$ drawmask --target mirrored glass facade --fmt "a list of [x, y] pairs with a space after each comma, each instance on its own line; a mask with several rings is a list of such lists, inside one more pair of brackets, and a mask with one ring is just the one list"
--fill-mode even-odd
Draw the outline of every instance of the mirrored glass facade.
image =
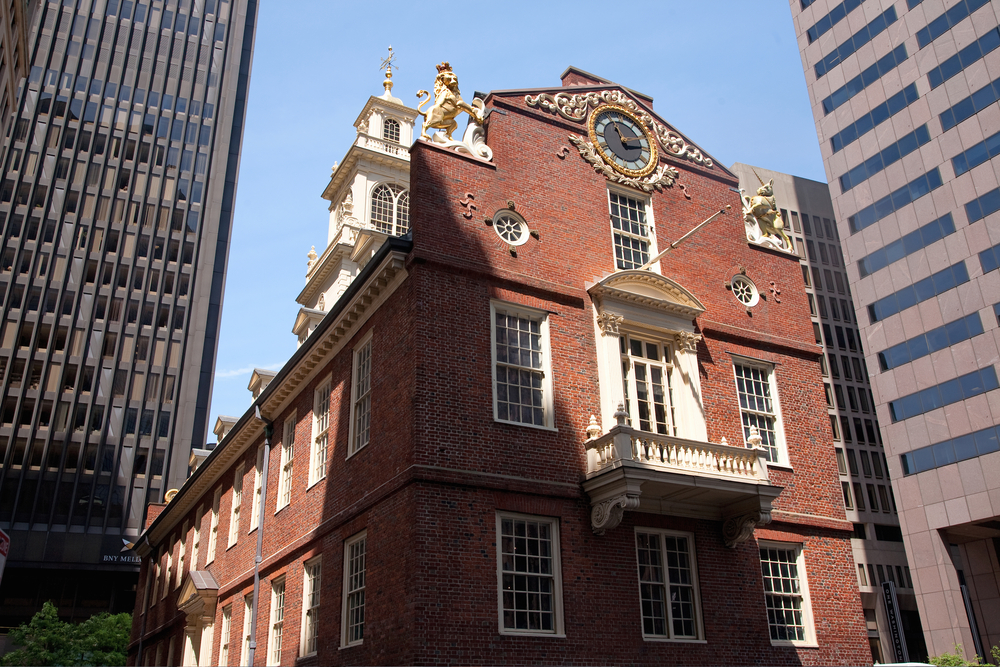
[[[10, 625], [47, 599], [89, 600], [93, 610], [132, 609], [137, 566], [120, 548], [139, 533], [147, 505], [183, 483], [192, 446], [204, 447], [257, 11], [255, 0], [68, 0], [40, 4], [30, 31], [31, 68], [19, 91], [17, 114], [2, 143], [0, 294], [0, 387], [0, 526], [13, 537], [0, 596], [0, 625]], [[89, 596], [80, 592], [80, 569], [99, 569], [111, 578]], [[20, 568], [55, 568], [53, 572], [17, 577]]]

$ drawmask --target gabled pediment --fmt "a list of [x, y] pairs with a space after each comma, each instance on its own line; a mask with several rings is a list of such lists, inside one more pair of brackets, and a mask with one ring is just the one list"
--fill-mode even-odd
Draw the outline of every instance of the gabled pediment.
[[326, 313], [320, 310], [302, 307], [299, 311], [292, 330], [292, 333], [296, 335], [302, 335], [312, 329], [322, 320]]
[[654, 309], [670, 314], [693, 320], [706, 310], [702, 303], [688, 290], [673, 280], [647, 270], [627, 270], [612, 274], [593, 286], [588, 291], [596, 302], [616, 301], [628, 303], [638, 307]]

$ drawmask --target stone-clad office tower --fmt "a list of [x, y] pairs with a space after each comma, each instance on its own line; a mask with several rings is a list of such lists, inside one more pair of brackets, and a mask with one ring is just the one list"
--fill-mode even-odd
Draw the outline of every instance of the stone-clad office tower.
[[929, 653], [940, 654], [961, 643], [967, 655], [1000, 643], [1000, 439], [1000, 385], [997, 374], [1000, 297], [997, 244], [1000, 240], [1000, 104], [1000, 6], [987, 0], [789, 0], [842, 243], [873, 390]]
[[0, 212], [3, 245], [0, 269], [2, 416], [0, 427], [0, 526], [13, 537], [0, 597], [0, 626], [18, 623], [49, 599], [78, 618], [100, 611], [132, 608], [137, 567], [119, 552], [139, 532], [146, 505], [185, 480], [190, 450], [205, 440], [257, 14], [257, 0], [67, 0], [39, 6], [31, 32], [31, 69], [18, 101], [17, 117], [3, 142]]

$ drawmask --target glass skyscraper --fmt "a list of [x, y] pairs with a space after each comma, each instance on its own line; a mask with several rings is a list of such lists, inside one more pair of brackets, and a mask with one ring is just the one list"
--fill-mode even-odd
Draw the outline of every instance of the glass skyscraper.
[[31, 69], [18, 94], [17, 120], [10, 124], [2, 148], [0, 284], [0, 415], [0, 525], [13, 539], [0, 594], [0, 626], [17, 624], [51, 598], [66, 614], [81, 618], [95, 612], [132, 609], [137, 566], [121, 546], [138, 535], [148, 502], [162, 502], [166, 490], [183, 484], [192, 447], [204, 447], [257, 13], [257, 0], [66, 0], [41, 4], [30, 29]]
[[[990, 661], [990, 646], [1000, 645], [1000, 399], [998, 316], [1000, 312], [1000, 97], [1000, 4], [992, 0], [789, 0], [832, 198], [889, 468], [899, 508], [900, 527], [913, 574], [914, 594], [930, 655], [939, 655], [960, 645], [968, 657], [976, 653]], [[897, 646], [895, 660], [907, 657]]]

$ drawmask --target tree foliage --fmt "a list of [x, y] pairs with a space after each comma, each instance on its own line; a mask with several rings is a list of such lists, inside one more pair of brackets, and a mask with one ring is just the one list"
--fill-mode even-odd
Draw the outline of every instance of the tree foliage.
[[955, 645], [955, 653], [944, 653], [939, 656], [933, 656], [928, 658], [928, 662], [933, 665], [940, 667], [993, 667], [993, 665], [1000, 665], [1000, 647], [996, 646], [992, 647], [991, 652], [994, 663], [982, 662], [979, 655], [967, 660], [963, 653], [962, 645]]
[[80, 666], [89, 665], [125, 665], [131, 625], [131, 615], [126, 613], [114, 615], [104, 613], [94, 616], [79, 624], [66, 623], [58, 618], [58, 609], [48, 600], [29, 622], [11, 630], [9, 636], [12, 643], [20, 648], [0, 657], [0, 665], [8, 666], [21, 665], [35, 666], [48, 665]]

